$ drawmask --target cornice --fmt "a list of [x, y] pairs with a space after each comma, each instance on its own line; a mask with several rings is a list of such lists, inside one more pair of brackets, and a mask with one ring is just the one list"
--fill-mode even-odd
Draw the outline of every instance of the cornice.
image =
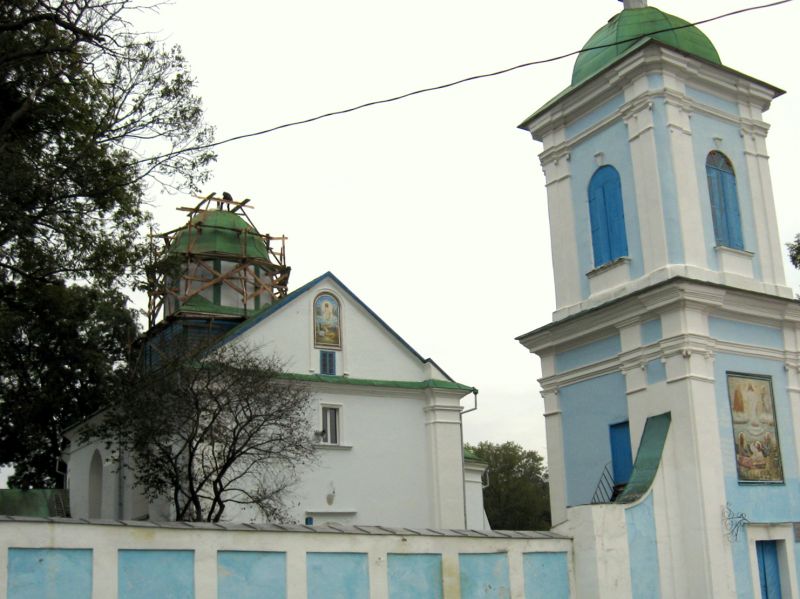
[[631, 319], [648, 317], [678, 307], [700, 311], [707, 314], [723, 318], [731, 318], [748, 323], [779, 327], [800, 325], [800, 304], [796, 299], [784, 298], [680, 277], [676, 277], [626, 296], [551, 323], [517, 338], [530, 352], [543, 353], [575, 347], [614, 334]]
[[[623, 92], [636, 78], [656, 72], [667, 73], [676, 76], [684, 83], [701, 90], [721, 95], [732, 102], [757, 105], [762, 112], [768, 109], [772, 99], [784, 93], [780, 89], [724, 66], [714, 65], [684, 54], [654, 41], [633, 54], [623, 59], [583, 84], [563, 92], [564, 96], [551, 106], [524, 123], [524, 127], [540, 142], [554, 128], [568, 125], [598, 106]], [[719, 117], [720, 112], [697, 102], [692, 102], [693, 109], [712, 112]]]

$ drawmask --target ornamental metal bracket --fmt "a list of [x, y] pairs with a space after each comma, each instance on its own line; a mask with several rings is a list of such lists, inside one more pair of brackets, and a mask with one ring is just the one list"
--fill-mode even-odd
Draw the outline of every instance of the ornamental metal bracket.
[[722, 516], [723, 526], [730, 542], [736, 542], [743, 528], [749, 521], [745, 513], [738, 513], [734, 512], [729, 502], [722, 507]]

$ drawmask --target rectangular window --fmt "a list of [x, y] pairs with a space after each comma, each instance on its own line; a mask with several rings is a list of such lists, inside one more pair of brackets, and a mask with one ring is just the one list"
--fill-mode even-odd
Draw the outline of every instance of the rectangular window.
[[336, 375], [336, 354], [334, 351], [320, 350], [320, 373], [324, 375]]
[[322, 436], [321, 441], [322, 443], [338, 445], [340, 436], [339, 432], [340, 412], [339, 407], [322, 406]]

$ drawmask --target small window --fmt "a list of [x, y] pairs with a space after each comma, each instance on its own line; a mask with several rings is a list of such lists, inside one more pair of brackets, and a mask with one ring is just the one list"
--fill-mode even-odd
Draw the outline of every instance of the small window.
[[340, 411], [338, 407], [322, 406], [322, 431], [321, 442], [328, 444], [339, 444]]
[[597, 169], [590, 180], [588, 192], [589, 198], [589, 211], [594, 259], [594, 266], [598, 267], [628, 255], [628, 250], [620, 180], [619, 174], [615, 168], [608, 164]]
[[324, 375], [336, 375], [336, 352], [323, 350], [320, 353], [320, 373]]
[[715, 239], [717, 245], [742, 250], [744, 249], [738, 198], [735, 175], [732, 164], [725, 155], [717, 151], [713, 151], [708, 154], [706, 162], [706, 169]]

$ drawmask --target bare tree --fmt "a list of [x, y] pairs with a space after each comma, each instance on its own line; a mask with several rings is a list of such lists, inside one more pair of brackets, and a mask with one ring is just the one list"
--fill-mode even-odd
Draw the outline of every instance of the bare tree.
[[84, 437], [100, 437], [132, 454], [132, 469], [136, 485], [152, 500], [171, 496], [176, 520], [218, 522], [229, 504], [249, 505], [258, 509], [269, 521], [287, 520], [286, 491], [296, 481], [296, 467], [311, 462], [314, 450], [309, 417], [311, 394], [308, 386], [286, 376], [278, 358], [262, 358], [253, 349], [241, 346], [225, 346], [196, 359], [175, 360], [155, 371], [139, 373], [127, 394], [105, 412], [102, 423], [88, 428]]

